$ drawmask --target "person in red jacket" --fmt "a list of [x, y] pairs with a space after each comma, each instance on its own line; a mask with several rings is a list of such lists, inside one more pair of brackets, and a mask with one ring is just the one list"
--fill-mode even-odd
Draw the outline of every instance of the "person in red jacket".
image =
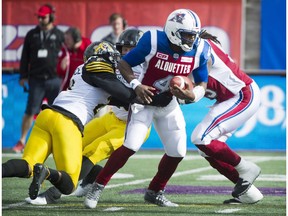
[[70, 79], [72, 76], [76, 68], [80, 65], [84, 63], [83, 60], [83, 55], [86, 48], [91, 44], [91, 40], [88, 38], [82, 37], [79, 29], [75, 27], [70, 27], [64, 34], [65, 42], [65, 46], [63, 46], [61, 52], [62, 50], [57, 66], [57, 71], [58, 75], [62, 78], [62, 81], [61, 90], [66, 90], [69, 86]]

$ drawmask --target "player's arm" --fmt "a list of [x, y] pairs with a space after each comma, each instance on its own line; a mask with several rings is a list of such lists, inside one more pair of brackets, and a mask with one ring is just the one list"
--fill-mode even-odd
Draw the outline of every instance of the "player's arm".
[[212, 66], [212, 61], [210, 57], [211, 55], [211, 47], [206, 42], [204, 48], [200, 57], [200, 66], [192, 71], [192, 75], [195, 83], [195, 87], [192, 90], [188, 89], [184, 90], [176, 86], [174, 86], [176, 87], [171, 89], [171, 93], [176, 96], [176, 97], [185, 101], [185, 103], [190, 103], [197, 102], [204, 97], [207, 87], [207, 86], [209, 71]]
[[95, 58], [90, 58], [84, 65], [82, 75], [83, 80], [89, 84], [95, 87], [98, 87], [104, 90], [110, 94], [111, 96], [115, 97], [124, 102], [127, 103], [135, 102], [136, 95], [134, 91], [132, 89], [128, 88], [122, 83], [118, 80], [114, 72], [115, 69], [112, 66], [112, 65], [104, 61], [99, 61], [99, 59]]
[[125, 79], [130, 85], [132, 89], [136, 92], [137, 96], [141, 99], [143, 103], [151, 103], [152, 101], [153, 91], [156, 89], [154, 87], [145, 85], [142, 85], [140, 81], [136, 79], [133, 72], [132, 67], [139, 65], [144, 62], [145, 62], [145, 57], [150, 53], [151, 47], [151, 34], [150, 32], [146, 32], [141, 38], [138, 43], [137, 46], [121, 59], [118, 65], [118, 68], [120, 72]]

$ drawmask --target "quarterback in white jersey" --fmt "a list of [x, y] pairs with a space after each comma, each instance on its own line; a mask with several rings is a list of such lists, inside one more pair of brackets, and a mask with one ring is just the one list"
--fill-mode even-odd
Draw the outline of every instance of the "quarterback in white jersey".
[[[208, 79], [207, 61], [210, 55], [210, 46], [206, 41], [202, 41], [199, 37], [201, 26], [200, 20], [196, 13], [187, 9], [180, 9], [172, 12], [168, 17], [163, 31], [149, 31], [145, 32], [134, 49], [122, 58], [119, 63], [119, 69], [121, 73], [134, 90], [139, 98], [150, 105], [143, 105], [135, 104], [131, 106], [131, 116], [127, 123], [125, 140], [124, 144], [111, 155], [103, 169], [97, 177], [95, 182], [85, 198], [84, 205], [89, 208], [95, 208], [102, 191], [111, 178], [113, 174], [117, 172], [135, 152], [139, 150], [143, 142], [149, 127], [153, 123], [159, 135], [164, 146], [165, 153], [159, 164], [157, 173], [150, 183], [144, 197], [145, 201], [161, 206], [172, 207], [176, 207], [179, 205], [168, 200], [164, 195], [164, 190], [167, 183], [186, 153], [186, 134], [184, 117], [176, 100], [169, 91], [169, 82], [173, 76], [180, 75], [187, 76], [192, 72], [194, 77], [197, 81], [198, 85], [194, 92], [194, 99], [197, 100], [204, 96], [206, 84]], [[144, 75], [142, 80], [136, 80], [131, 67], [144, 63]], [[152, 96], [162, 94], [161, 98], [167, 101], [167, 106], [159, 108], [152, 105], [153, 100]]]
[[236, 65], [229, 55], [222, 50], [216, 37], [203, 30], [200, 35], [201, 38], [206, 38], [211, 47], [211, 67], [209, 73], [207, 88], [205, 96], [212, 99], [216, 99], [216, 103], [211, 107], [209, 112], [204, 118], [196, 127], [192, 133], [191, 140], [198, 148], [200, 153], [211, 165], [235, 184], [234, 190], [232, 193], [233, 199], [225, 201], [223, 203], [253, 203], [257, 202], [263, 198], [263, 194], [252, 184], [260, 173], [260, 169], [257, 165], [242, 158], [235, 152], [230, 149], [226, 143], [227, 138], [231, 136], [234, 131], [247, 121], [250, 117], [256, 113], [260, 105], [260, 92], [256, 83]]

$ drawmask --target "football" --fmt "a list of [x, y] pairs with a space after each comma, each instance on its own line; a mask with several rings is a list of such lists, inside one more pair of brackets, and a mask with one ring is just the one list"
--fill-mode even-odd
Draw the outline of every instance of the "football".
[[[193, 89], [193, 84], [191, 80], [187, 77], [183, 76], [174, 76], [170, 81], [170, 87], [173, 88], [175, 86], [177, 86], [184, 90], [187, 88], [187, 84], [189, 87], [189, 89]], [[185, 84], [186, 82], [186, 86]]]

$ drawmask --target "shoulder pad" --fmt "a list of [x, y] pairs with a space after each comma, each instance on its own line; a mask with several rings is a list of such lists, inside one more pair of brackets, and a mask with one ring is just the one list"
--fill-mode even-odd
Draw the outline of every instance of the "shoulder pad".
[[103, 59], [96, 56], [92, 56], [85, 62], [84, 67], [87, 72], [104, 72], [113, 73], [115, 72], [111, 64], [108, 63], [104, 60]]

